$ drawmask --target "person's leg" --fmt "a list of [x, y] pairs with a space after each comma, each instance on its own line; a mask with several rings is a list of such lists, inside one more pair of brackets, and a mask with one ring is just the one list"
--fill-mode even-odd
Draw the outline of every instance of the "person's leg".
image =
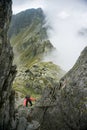
[[32, 107], [32, 103], [30, 99], [29, 102]]

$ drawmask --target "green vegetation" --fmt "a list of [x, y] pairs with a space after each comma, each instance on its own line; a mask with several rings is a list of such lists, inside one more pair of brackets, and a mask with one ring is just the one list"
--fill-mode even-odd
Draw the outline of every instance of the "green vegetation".
[[[46, 29], [47, 28], [43, 27], [44, 22], [43, 22], [45, 17], [44, 16], [43, 11], [40, 9], [31, 9], [33, 10], [28, 10], [24, 12], [18, 14], [14, 16], [13, 17], [10, 30], [8, 35], [11, 37], [11, 45], [13, 46], [14, 56], [14, 64], [18, 65], [17, 66], [18, 71], [17, 75], [13, 84], [13, 87], [16, 91], [17, 98], [19, 95], [22, 99], [25, 95], [29, 94], [33, 96], [34, 97], [40, 97], [45, 87], [49, 86], [51, 87], [53, 86], [53, 82], [57, 84], [60, 78], [64, 73], [65, 72], [61, 70], [59, 66], [56, 65], [51, 62], [43, 62], [42, 60], [44, 56], [48, 55], [51, 51], [55, 50], [55, 49], [48, 39]], [[17, 99], [18, 101], [18, 98]]]

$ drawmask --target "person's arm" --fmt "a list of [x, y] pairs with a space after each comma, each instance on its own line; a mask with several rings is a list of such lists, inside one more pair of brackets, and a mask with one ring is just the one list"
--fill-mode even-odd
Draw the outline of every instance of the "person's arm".
[[24, 99], [23, 104], [23, 106], [26, 106], [26, 99]]

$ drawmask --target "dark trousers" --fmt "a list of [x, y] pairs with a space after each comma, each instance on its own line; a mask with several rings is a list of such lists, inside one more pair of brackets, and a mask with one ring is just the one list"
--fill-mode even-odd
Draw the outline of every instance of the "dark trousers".
[[26, 108], [28, 105], [29, 102], [32, 107], [32, 103], [31, 100], [27, 100], [26, 103]]

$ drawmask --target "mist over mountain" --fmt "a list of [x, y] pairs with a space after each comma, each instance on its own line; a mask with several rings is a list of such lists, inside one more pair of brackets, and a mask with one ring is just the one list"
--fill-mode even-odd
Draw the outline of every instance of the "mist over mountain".
[[[50, 28], [48, 30], [48, 34], [49, 38], [53, 45], [57, 48], [57, 52], [53, 52], [50, 56], [46, 57], [44, 60], [48, 61], [49, 59], [53, 61], [55, 63], [60, 65], [63, 69], [67, 71], [73, 66], [80, 54], [80, 53], [87, 44], [86, 31], [85, 32], [84, 30], [85, 34], [84, 36], [83, 33], [79, 33], [79, 32], [83, 32], [83, 30], [87, 28], [87, 0], [37, 0], [39, 1], [34, 0], [30, 0], [25, 2], [22, 1], [22, 4], [20, 1], [20, 7], [19, 4], [17, 6], [17, 1], [14, 1], [14, 7], [18, 6], [16, 7], [20, 10], [25, 8], [29, 8], [34, 7], [34, 8], [41, 7], [43, 10], [45, 14], [46, 18], [46, 23], [47, 27], [49, 24]], [[18, 11], [17, 10], [16, 8], [12, 8], [14, 9], [14, 12]], [[55, 55], [55, 59], [54, 57]]]
[[31, 25], [33, 21], [37, 21], [36, 20], [39, 22], [44, 24], [44, 17], [45, 17], [42, 10], [40, 9], [42, 8], [39, 8], [36, 10], [32, 8], [33, 9], [28, 9], [25, 11], [23, 11], [17, 14], [18, 15], [13, 15], [12, 18], [11, 24], [9, 32], [9, 36], [11, 37], [13, 35], [17, 35], [23, 28], [27, 28], [26, 27]]
[[15, 57], [16, 64], [18, 65], [18, 64], [20, 60], [20, 65], [22, 64], [26, 64], [28, 62], [32, 59], [36, 57], [37, 57], [40, 58], [41, 56], [39, 57], [39, 55], [40, 55], [48, 51], [48, 50], [52, 51], [53, 47], [54, 48], [50, 41], [49, 42], [47, 34], [47, 30], [44, 26], [45, 20], [45, 16], [41, 8], [37, 8], [39, 9], [29, 9], [25, 11], [19, 13], [15, 15], [13, 15], [10, 28], [8, 34], [11, 40], [12, 45], [14, 50], [14, 52], [17, 56], [17, 58]]
[[[86, 38], [87, 30], [86, 32], [87, 24], [87, 6], [85, 3], [85, 1], [79, 0], [57, 0], [53, 1], [46, 1], [46, 6], [44, 10], [46, 17], [46, 24], [51, 26], [50, 27], [48, 30], [48, 35], [50, 40], [57, 49], [58, 51], [57, 55], [55, 52], [53, 54], [52, 61], [54, 61], [54, 63], [59, 64], [64, 69], [68, 71], [74, 64], [78, 57], [79, 57], [80, 53], [87, 44], [87, 36]], [[82, 32], [84, 31], [82, 30], [86, 30], [83, 32], [85, 33], [81, 35], [81, 33], [79, 36], [79, 32]], [[54, 55], [56, 55], [56, 57], [54, 60]]]
[[[18, 72], [13, 84], [13, 88], [17, 91], [16, 92], [18, 96], [19, 94], [19, 99], [22, 97], [20, 95], [23, 95], [23, 97], [29, 93], [36, 97], [40, 95], [45, 87], [54, 85], [53, 84], [53, 80], [54, 81], [55, 85], [64, 74], [65, 73], [59, 66], [55, 64], [49, 59], [49, 61], [45, 61], [43, 60], [44, 58], [42, 57], [47, 57], [47, 55], [50, 55], [52, 51], [56, 50], [50, 41], [47, 34], [47, 28], [44, 26], [45, 22], [45, 16], [43, 10], [40, 8], [37, 9], [29, 9], [21, 12], [15, 15], [13, 15], [10, 28], [8, 34], [10, 38], [11, 44], [13, 48], [14, 56], [14, 63], [15, 65], [16, 63]], [[16, 103], [17, 105], [21, 103], [21, 100], [19, 100], [17, 98]]]

